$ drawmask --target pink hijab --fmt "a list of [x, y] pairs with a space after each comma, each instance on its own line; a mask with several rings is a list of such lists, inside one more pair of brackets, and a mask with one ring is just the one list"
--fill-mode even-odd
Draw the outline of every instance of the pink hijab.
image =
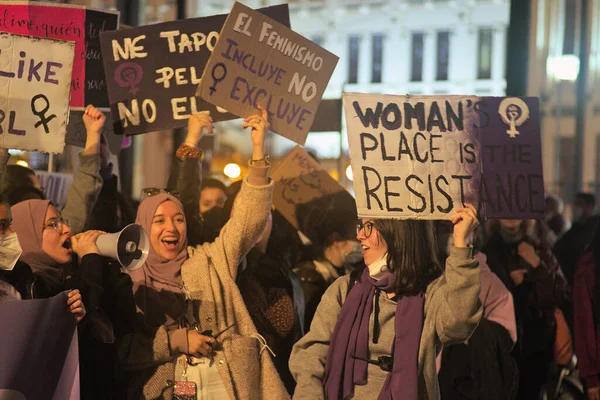
[[51, 202], [47, 200], [28, 200], [19, 203], [11, 207], [11, 211], [13, 219], [12, 228], [17, 234], [21, 246], [23, 251], [20, 260], [29, 265], [35, 274], [43, 276], [54, 288], [61, 283], [64, 275], [64, 269], [46, 253], [42, 249], [42, 238], [46, 214]]
[[[187, 258], [187, 238], [183, 237], [184, 245], [178, 255], [173, 260], [168, 260], [162, 257], [150, 246], [149, 256], [142, 268], [128, 272], [133, 282], [133, 293], [138, 310], [144, 314], [146, 321], [153, 325], [169, 325], [185, 314], [185, 297], [181, 275], [181, 266]], [[144, 199], [138, 209], [136, 223], [142, 226], [150, 236], [152, 228], [152, 221], [158, 207], [166, 201], [173, 201], [183, 214], [184, 210], [180, 201], [172, 195], [164, 194], [160, 194]]]

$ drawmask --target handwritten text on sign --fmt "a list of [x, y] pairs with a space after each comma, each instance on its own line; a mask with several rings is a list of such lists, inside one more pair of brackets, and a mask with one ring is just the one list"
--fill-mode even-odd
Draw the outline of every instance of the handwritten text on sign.
[[198, 93], [202, 98], [239, 116], [246, 117], [257, 113], [256, 108], [261, 104], [268, 112], [271, 119], [271, 127], [274, 132], [303, 145], [309, 132], [324, 91], [338, 61], [338, 57], [328, 52], [314, 43], [257, 11], [236, 2], [233, 7], [222, 30], [220, 39], [205, 69]]
[[[112, 115], [117, 121], [117, 133], [136, 134], [185, 126], [190, 115], [203, 111], [209, 111], [214, 121], [230, 120], [236, 117], [223, 109], [219, 109], [194, 95], [206, 64], [218, 41], [220, 32], [228, 15], [218, 15], [208, 17], [181, 20], [111, 32], [106, 32], [101, 35], [101, 43], [104, 55], [104, 66], [106, 74]], [[264, 13], [280, 21], [289, 25], [289, 13], [286, 5], [263, 8]]]
[[272, 177], [275, 183], [275, 189], [273, 197], [273, 203], [276, 209], [297, 229], [302, 229], [302, 215], [298, 215], [304, 205], [313, 203], [334, 205], [338, 210], [343, 209], [355, 214], [355, 202], [351, 195], [334, 179], [330, 176], [328, 172], [301, 147], [297, 146], [284, 158], [273, 172]]
[[68, 118], [68, 107], [74, 49], [74, 43], [15, 35], [2, 32], [0, 36], [0, 85], [0, 147], [56, 153], [62, 153]]
[[70, 106], [81, 109], [89, 103], [101, 108], [108, 108], [108, 102], [102, 66], [102, 57], [99, 41], [99, 33], [106, 30], [116, 29], [118, 25], [118, 12], [91, 10], [84, 7], [60, 4], [47, 4], [22, 1], [0, 1], [0, 31], [44, 38], [55, 39], [75, 42], [75, 56], [73, 65]]
[[[507, 137], [507, 126], [497, 109], [491, 110], [494, 98], [451, 96], [403, 96], [344, 94], [344, 107], [347, 121], [350, 149], [359, 216], [378, 217], [446, 219], [452, 214], [454, 209], [468, 202], [479, 208], [483, 218], [518, 218], [535, 217], [539, 212], [536, 208], [537, 200], [529, 201], [530, 207], [526, 209], [522, 207], [520, 216], [516, 216], [512, 203], [525, 204], [523, 197], [538, 196], [531, 178], [506, 179], [508, 170], [522, 169], [509, 153], [515, 155], [515, 150], [524, 145], [529, 156], [540, 149], [539, 123], [530, 122], [530, 133], [519, 139]], [[541, 157], [532, 157], [528, 167], [536, 174], [541, 167]], [[495, 164], [491, 163], [483, 149], [496, 148]], [[498, 162], [504, 157], [507, 167]]]

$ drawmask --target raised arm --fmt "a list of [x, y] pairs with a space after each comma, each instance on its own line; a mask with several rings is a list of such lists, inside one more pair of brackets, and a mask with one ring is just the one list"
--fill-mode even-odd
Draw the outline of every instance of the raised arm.
[[188, 240], [188, 244], [193, 246], [203, 243], [203, 237], [201, 219], [199, 213], [199, 199], [201, 184], [201, 157], [202, 153], [197, 147], [202, 137], [203, 129], [206, 129], [209, 133], [213, 133], [213, 127], [212, 120], [209, 114], [205, 112], [201, 112], [191, 116], [188, 121], [188, 129], [186, 138], [183, 144], [178, 148], [167, 186], [168, 191], [177, 192], [183, 205], [187, 222]]
[[73, 179], [73, 184], [69, 190], [66, 203], [62, 213], [63, 218], [68, 219], [71, 224], [71, 229], [74, 235], [83, 231], [88, 217], [92, 211], [102, 188], [103, 180], [99, 173], [100, 167], [100, 141], [101, 131], [104, 124], [105, 118], [104, 114], [91, 105], [87, 105], [83, 118], [87, 133], [85, 149], [79, 153], [79, 165]]
[[479, 298], [481, 286], [481, 275], [478, 261], [472, 256], [472, 248], [467, 245], [467, 239], [478, 224], [475, 208], [467, 203], [466, 208], [459, 208], [456, 215], [453, 219], [454, 227], [454, 244], [451, 248], [449, 257], [447, 258], [444, 276], [436, 290], [431, 296], [432, 310], [435, 314], [436, 332], [442, 344], [453, 344], [460, 343], [468, 339], [477, 326], [482, 316], [483, 309]]
[[251, 133], [253, 148], [252, 158], [249, 164], [249, 175], [244, 181], [241, 189], [235, 201], [231, 217], [222, 229], [218, 238], [210, 246], [212, 252], [221, 252], [228, 262], [229, 273], [235, 279], [237, 272], [238, 266], [243, 258], [256, 243], [265, 228], [272, 203], [273, 182], [269, 182], [268, 174], [270, 166], [264, 152], [264, 146], [265, 134], [269, 127], [267, 112], [260, 105], [261, 115], [256, 115], [246, 118], [241, 127], [252, 127]]

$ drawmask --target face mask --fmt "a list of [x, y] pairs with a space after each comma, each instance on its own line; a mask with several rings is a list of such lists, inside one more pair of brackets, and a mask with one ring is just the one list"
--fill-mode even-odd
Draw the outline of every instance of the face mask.
[[514, 244], [512, 243], [517, 243], [523, 240], [524, 236], [523, 232], [519, 229], [518, 231], [509, 230], [504, 228], [505, 227], [501, 227], [500, 232], [499, 230], [500, 235], [505, 243]]
[[22, 254], [22, 250], [16, 233], [5, 235], [0, 235], [0, 270], [5, 270], [9, 271], [13, 269], [16, 263]]
[[389, 270], [387, 266], [387, 253], [381, 257], [368, 266], [370, 276], [375, 280], [379, 280], [389, 273]]
[[349, 253], [345, 253], [342, 249], [342, 256], [344, 264], [355, 264], [363, 260], [362, 247], [360, 243], [352, 241], [351, 244], [351, 250]]

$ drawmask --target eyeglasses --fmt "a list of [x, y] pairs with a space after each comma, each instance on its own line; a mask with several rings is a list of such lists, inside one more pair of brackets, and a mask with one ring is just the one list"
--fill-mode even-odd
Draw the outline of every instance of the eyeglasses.
[[361, 221], [356, 227], [357, 236], [359, 235], [362, 230], [363, 233], [366, 238], [370, 237], [372, 233], [373, 227], [374, 226], [372, 222], [368, 222], [364, 223], [364, 225]]
[[44, 228], [51, 228], [57, 231], [58, 232], [62, 232], [64, 226], [71, 227], [70, 223], [68, 220], [61, 218], [55, 218], [57, 219], [52, 219], [48, 224], [44, 225], [43, 229]]
[[165, 189], [157, 188], [144, 188], [141, 192], [140, 201], [142, 201], [147, 198], [150, 197], [160, 194], [166, 194], [171, 195], [177, 198], [178, 199], [180, 199], [180, 195], [179, 192], [175, 191], [170, 191]]
[[5, 231], [8, 229], [9, 229], [12, 224], [12, 218], [8, 219], [0, 219], [0, 231]]

